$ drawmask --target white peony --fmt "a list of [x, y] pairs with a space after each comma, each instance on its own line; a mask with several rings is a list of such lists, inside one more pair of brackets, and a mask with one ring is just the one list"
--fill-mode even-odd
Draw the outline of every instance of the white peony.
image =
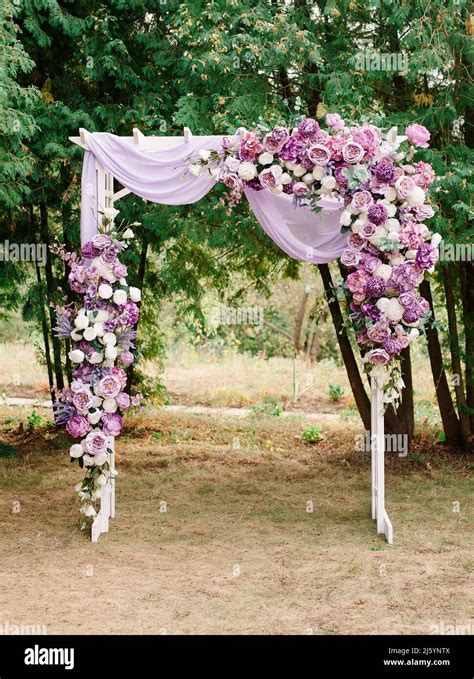
[[127, 299], [127, 294], [125, 290], [116, 290], [113, 295], [113, 299], [114, 303], [118, 305], [122, 305], [126, 303]]
[[75, 444], [71, 446], [70, 451], [70, 456], [74, 458], [78, 458], [82, 456], [84, 452], [83, 446], [79, 444]]
[[400, 223], [398, 219], [392, 217], [392, 218], [387, 219], [385, 225], [388, 230], [398, 232], [400, 229]]
[[327, 190], [331, 190], [335, 188], [336, 184], [336, 179], [332, 176], [326, 176], [322, 178], [321, 183], [322, 187]]
[[340, 216], [340, 220], [339, 221], [340, 225], [344, 226], [348, 226], [351, 224], [352, 218], [351, 214], [348, 210], [343, 210]]
[[412, 328], [409, 333], [409, 338], [410, 342], [412, 342], [416, 340], [420, 334], [418, 329], [414, 328]]
[[380, 277], [387, 281], [390, 279], [392, 272], [392, 268], [390, 265], [386, 264], [382, 264], [377, 267], [377, 268], [374, 273], [375, 275]]
[[82, 338], [82, 332], [81, 332], [76, 329], [73, 329], [71, 333], [71, 339], [74, 341], [80, 341]]
[[418, 206], [423, 204], [425, 200], [425, 193], [423, 189], [419, 186], [415, 186], [415, 188], [409, 193], [407, 197], [407, 201], [412, 205]]
[[94, 460], [93, 456], [92, 456], [87, 453], [85, 453], [82, 458], [84, 463], [84, 465], [88, 467], [93, 465], [94, 464]]
[[395, 204], [388, 201], [384, 199], [378, 202], [382, 204], [386, 207], [388, 213], [388, 217], [390, 218], [394, 217], [397, 211], [397, 207]]
[[94, 328], [96, 335], [96, 337], [100, 337], [103, 336], [104, 332], [104, 326], [102, 322], [97, 322], [94, 324]]
[[141, 300], [141, 291], [139, 288], [131, 286], [128, 291], [130, 299], [134, 302], [140, 302]]
[[74, 324], [79, 330], [83, 330], [88, 327], [89, 323], [89, 321], [86, 315], [82, 313], [78, 315], [74, 321]]
[[389, 187], [388, 189], [384, 191], [384, 196], [386, 200], [387, 201], [392, 202], [396, 200], [397, 196], [397, 192], [395, 188], [393, 187]]
[[384, 313], [390, 301], [388, 298], [382, 297], [381, 299], [380, 297], [376, 303], [376, 307], [383, 313]]
[[115, 413], [117, 409], [117, 405], [114, 398], [105, 398], [103, 402], [102, 406], [105, 411], [111, 413]]
[[107, 462], [107, 453], [101, 453], [94, 456], [94, 465], [97, 466], [101, 466]]
[[298, 178], [301, 177], [306, 174], [307, 171], [303, 166], [299, 165], [295, 165], [293, 172], [294, 176]]
[[416, 258], [417, 250], [407, 250], [405, 254], [406, 259], [413, 260]]
[[117, 348], [116, 347], [111, 345], [107, 345], [104, 354], [106, 359], [111, 360], [115, 360], [118, 354]]
[[88, 359], [89, 363], [94, 364], [98, 364], [102, 362], [103, 358], [103, 356], [101, 352], [93, 352], [89, 357]]
[[320, 166], [316, 166], [313, 170], [312, 173], [315, 180], [319, 181], [323, 179], [323, 178], [326, 174], [325, 168]]
[[112, 332], [108, 332], [103, 335], [102, 341], [107, 345], [114, 345], [118, 342], [117, 341], [116, 335]]
[[291, 161], [287, 161], [285, 164], [285, 166], [288, 170], [293, 171], [296, 166], [296, 164], [295, 163]]
[[95, 326], [89, 326], [89, 327], [85, 329], [84, 334], [83, 336], [85, 340], [90, 341], [94, 340], [96, 337], [96, 333]]
[[400, 242], [400, 234], [394, 231], [390, 231], [387, 236], [389, 240], [393, 241], [394, 242]]
[[201, 149], [199, 152], [199, 157], [205, 162], [209, 160], [211, 153], [211, 151], [207, 149]]
[[107, 284], [101, 284], [99, 287], [98, 291], [99, 295], [102, 299], [109, 299], [113, 294], [113, 290], [111, 286]]
[[239, 177], [245, 181], [249, 181], [255, 178], [257, 174], [257, 170], [255, 165], [250, 162], [244, 162], [240, 164], [238, 172]]
[[274, 158], [274, 157], [271, 153], [267, 152], [264, 152], [260, 154], [258, 158], [258, 162], [263, 165], [269, 165], [273, 162]]
[[400, 304], [396, 298], [391, 298], [386, 306], [384, 312], [386, 316], [389, 320], [393, 322], [397, 322], [401, 320], [404, 312], [404, 307]]
[[84, 361], [85, 356], [84, 352], [78, 349], [77, 349], [70, 351], [68, 355], [71, 362], [76, 363], [80, 363]]
[[302, 180], [304, 183], [308, 185], [314, 182], [315, 180], [311, 173], [305, 173], [307, 174], [303, 175]]
[[109, 312], [103, 309], [98, 309], [100, 310], [96, 310], [93, 312], [94, 316], [94, 322], [103, 322], [109, 319]]
[[127, 228], [122, 235], [122, 239], [124, 239], [126, 240], [134, 238], [134, 233], [131, 228]]
[[283, 173], [280, 178], [280, 181], [282, 185], [286, 185], [292, 182], [292, 180], [291, 176], [287, 173]]
[[93, 412], [90, 412], [87, 416], [89, 423], [93, 425], [97, 424], [100, 420], [102, 415], [100, 410], [97, 410]]

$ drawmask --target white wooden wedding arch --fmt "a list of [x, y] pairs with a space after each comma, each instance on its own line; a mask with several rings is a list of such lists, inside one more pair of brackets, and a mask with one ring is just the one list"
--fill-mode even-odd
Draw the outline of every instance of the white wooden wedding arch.
[[[385, 507], [385, 472], [384, 465], [385, 443], [383, 389], [373, 377], [371, 383], [371, 498], [372, 519], [376, 521], [377, 533], [384, 534], [388, 544], [393, 544], [393, 527]], [[137, 128], [133, 128], [133, 136], [121, 138], [131, 145], [138, 145], [141, 151], [154, 151], [167, 150], [188, 142], [193, 136], [189, 128], [184, 127], [183, 136], [146, 136]], [[92, 525], [92, 541], [97, 542], [101, 534], [109, 531], [109, 519], [115, 518], [115, 504], [116, 482], [113, 475], [103, 490], [99, 511]], [[114, 192], [114, 176], [96, 159], [97, 184], [98, 190], [98, 205], [105, 207], [113, 207], [114, 203], [132, 192], [127, 188]], [[80, 128], [78, 137], [69, 137], [70, 141], [89, 151], [86, 139], [87, 130]], [[110, 469], [115, 471], [115, 441], [111, 436], [109, 460]]]

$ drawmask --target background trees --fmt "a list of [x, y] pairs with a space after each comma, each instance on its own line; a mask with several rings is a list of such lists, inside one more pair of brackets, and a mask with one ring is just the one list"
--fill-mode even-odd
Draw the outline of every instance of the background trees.
[[[347, 120], [370, 119], [387, 126], [417, 121], [432, 130], [432, 144], [425, 156], [444, 178], [438, 189], [436, 227], [450, 244], [472, 242], [472, 214], [468, 198], [472, 182], [473, 95], [470, 71], [472, 56], [472, 21], [468, 1], [396, 2], [240, 0], [178, 2], [43, 0], [16, 2], [2, 0], [1, 107], [2, 140], [0, 150], [6, 161], [0, 171], [0, 239], [50, 241], [57, 239], [74, 248], [78, 240], [78, 194], [81, 152], [66, 140], [79, 126], [126, 135], [136, 125], [146, 134], [179, 134], [185, 124], [196, 134], [233, 131], [237, 126], [280, 121], [294, 111], [322, 118], [328, 110], [340, 112]], [[218, 204], [218, 190], [197, 205], [175, 208], [144, 204], [140, 199], [128, 198], [120, 205], [124, 218], [143, 222], [136, 249], [129, 252], [138, 285], [146, 287], [142, 331], [145, 353], [154, 354], [161, 348], [155, 329], [157, 300], [174, 295], [186, 315], [202, 320], [201, 299], [210, 286], [222, 294], [237, 274], [262, 291], [275, 276], [299, 276], [299, 263], [286, 260], [255, 222], [244, 204], [230, 216]], [[440, 266], [435, 278], [424, 284], [423, 293], [446, 320], [446, 328], [436, 320], [427, 332], [430, 360], [446, 437], [450, 442], [465, 444], [474, 425], [474, 262], [459, 261]], [[64, 269], [52, 256], [44, 270], [30, 272], [0, 263], [1, 285], [11, 293], [3, 297], [2, 305], [15, 304], [42, 323], [51, 388], [61, 387], [65, 380], [59, 341], [45, 342], [53, 321], [49, 306], [64, 295]], [[343, 274], [336, 265], [319, 267], [337, 338], [363, 421], [367, 426], [369, 411], [343, 299], [335, 292]], [[413, 431], [413, 399], [409, 353], [404, 362], [407, 387], [399, 415], [387, 412], [387, 427], [393, 431]], [[37, 282], [20, 295], [11, 296], [13, 281], [34, 273]], [[234, 287], [234, 300], [244, 293]]]

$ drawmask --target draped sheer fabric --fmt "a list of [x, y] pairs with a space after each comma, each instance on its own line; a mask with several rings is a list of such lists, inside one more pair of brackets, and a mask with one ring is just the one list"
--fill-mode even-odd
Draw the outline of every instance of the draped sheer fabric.
[[[88, 242], [97, 231], [97, 214], [104, 206], [98, 204], [96, 160], [126, 188], [135, 194], [150, 201], [170, 205], [192, 204], [204, 197], [217, 182], [208, 175], [196, 177], [188, 171], [187, 158], [196, 156], [201, 149], [218, 150], [224, 137], [219, 135], [196, 137], [170, 149], [155, 151], [144, 150], [130, 144], [120, 137], [107, 133], [87, 133], [86, 139], [89, 150], [85, 152], [82, 178], [81, 243]], [[339, 217], [343, 205], [337, 200], [323, 197], [320, 202], [322, 210], [316, 214], [307, 207], [294, 207], [292, 196], [285, 194], [273, 194], [266, 190], [256, 191], [245, 187], [245, 195], [256, 218], [266, 233], [286, 254], [295, 259], [317, 263], [326, 263], [338, 258], [345, 247], [346, 236], [340, 233]]]

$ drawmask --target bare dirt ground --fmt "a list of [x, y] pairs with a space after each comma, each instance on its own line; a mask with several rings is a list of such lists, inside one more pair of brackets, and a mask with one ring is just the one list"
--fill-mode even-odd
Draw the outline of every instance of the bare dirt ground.
[[12, 457], [0, 457], [0, 623], [46, 625], [48, 633], [181, 633], [216, 634], [430, 633], [434, 625], [471, 624], [473, 555], [470, 540], [472, 461], [434, 444], [432, 434], [417, 442], [408, 458], [387, 455], [387, 504], [395, 529], [395, 545], [389, 546], [377, 535], [370, 514], [369, 454], [354, 451], [354, 437], [360, 426], [352, 419], [320, 422], [326, 439], [310, 447], [298, 437], [303, 429], [315, 424], [297, 416], [283, 419], [261, 415], [241, 419], [149, 411], [129, 421], [118, 446], [117, 515], [110, 532], [93, 545], [78, 527], [78, 505], [72, 488], [83, 473], [68, 461], [66, 437], [42, 426], [30, 433], [20, 427], [30, 410], [3, 408], [0, 412], [0, 441], [13, 446]]

